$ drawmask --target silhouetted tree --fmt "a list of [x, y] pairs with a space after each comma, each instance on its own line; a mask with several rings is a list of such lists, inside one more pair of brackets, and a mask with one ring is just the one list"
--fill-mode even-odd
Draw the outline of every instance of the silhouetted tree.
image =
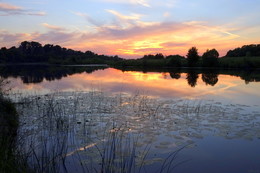
[[217, 50], [215, 49], [210, 49], [212, 50], [207, 50], [202, 56], [203, 66], [206, 67], [211, 67], [218, 66], [218, 60], [219, 54]]
[[195, 47], [193, 47], [189, 49], [188, 51], [187, 58], [189, 67], [190, 66], [195, 66], [195, 65], [198, 61], [199, 60], [198, 49]]

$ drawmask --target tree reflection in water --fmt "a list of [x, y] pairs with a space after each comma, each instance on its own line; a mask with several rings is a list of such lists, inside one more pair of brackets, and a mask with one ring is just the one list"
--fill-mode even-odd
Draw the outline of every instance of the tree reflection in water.
[[[50, 81], [59, 80], [69, 76], [75, 74], [85, 73], [90, 74], [98, 70], [103, 70], [109, 67], [107, 66], [66, 66], [44, 65], [10, 65], [6, 66], [2, 65], [0, 68], [0, 76], [4, 78], [12, 77], [21, 79], [23, 83], [27, 84], [36, 83], [40, 83], [45, 80]], [[193, 69], [189, 68], [163, 69], [151, 69], [145, 68], [147, 69], [133, 68], [125, 68], [119, 70], [126, 71], [133, 71], [145, 73], [153, 72], [162, 73], [164, 74], [164, 78], [167, 78], [167, 74], [173, 79], [180, 79], [182, 74], [186, 74], [186, 79], [190, 87], [196, 87], [199, 76], [201, 73], [201, 78], [203, 82], [207, 85], [213, 86], [218, 83], [218, 78], [219, 74], [234, 76], [238, 76], [248, 84], [251, 82], [256, 82], [260, 81], [260, 70], [250, 71], [241, 70], [243, 71], [234, 70], [208, 69]]]
[[197, 85], [197, 81], [199, 76], [197, 72], [195, 71], [190, 71], [187, 73], [187, 77], [186, 78], [188, 83], [191, 87], [195, 87]]
[[217, 84], [218, 80], [218, 75], [217, 71], [211, 70], [213, 71], [207, 71], [203, 73], [202, 74], [202, 78], [203, 82], [207, 83], [205, 84], [208, 85], [215, 86], [213, 85]]

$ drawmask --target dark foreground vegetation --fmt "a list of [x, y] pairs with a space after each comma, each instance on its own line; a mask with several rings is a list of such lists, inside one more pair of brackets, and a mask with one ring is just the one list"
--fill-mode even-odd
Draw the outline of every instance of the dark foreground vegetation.
[[203, 56], [199, 56], [197, 47], [193, 47], [188, 50], [186, 57], [178, 55], [173, 55], [165, 56], [160, 53], [153, 55], [145, 55], [141, 58], [137, 59], [124, 59], [117, 56], [113, 56], [99, 55], [94, 53], [90, 51], [83, 52], [65, 48], [60, 47], [59, 45], [55, 45], [47, 44], [43, 46], [37, 42], [33, 42], [23, 41], [19, 47], [12, 47], [8, 49], [4, 47], [0, 49], [0, 64], [34, 63], [59, 64], [106, 64], [110, 65], [114, 67], [127, 67], [131, 66], [142, 67], [172, 68], [181, 67], [197, 67], [220, 68], [242, 68], [246, 69], [255, 68], [260, 68], [260, 44], [246, 45], [227, 52], [226, 56], [219, 58], [219, 52], [215, 49], [208, 50], [201, 55]]
[[2, 173], [17, 172], [26, 172], [25, 170], [26, 164], [20, 159], [20, 155], [17, 151], [17, 132], [19, 125], [19, 121], [18, 114], [16, 110], [15, 106], [9, 99], [5, 97], [5, 92], [4, 88], [7, 82], [4, 79], [0, 78], [0, 172]]

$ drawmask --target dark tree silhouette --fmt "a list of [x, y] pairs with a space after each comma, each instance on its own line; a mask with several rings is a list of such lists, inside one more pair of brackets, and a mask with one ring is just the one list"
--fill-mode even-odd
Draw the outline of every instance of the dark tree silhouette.
[[0, 49], [0, 63], [22, 63], [27, 62], [40, 63], [44, 62], [45, 63], [72, 64], [83, 64], [96, 63], [100, 63], [104, 64], [107, 61], [119, 61], [123, 59], [116, 56], [112, 56], [98, 55], [90, 51], [87, 51], [84, 53], [80, 51], [75, 51], [71, 49], [62, 48], [61, 46], [57, 45], [45, 44], [47, 45], [42, 46], [40, 43], [32, 41], [33, 42], [23, 41], [18, 48], [14, 47], [12, 47], [8, 49], [4, 48], [4, 47]]
[[143, 58], [140, 59], [143, 59], [149, 60], [154, 59], [164, 59], [164, 55], [161, 53], [157, 53], [156, 55], [148, 54], [149, 55], [144, 55]]
[[167, 61], [168, 59], [167, 66], [172, 67], [181, 67], [182, 65], [182, 60], [186, 60], [185, 59], [183, 56], [177, 55], [170, 55], [166, 57]]
[[208, 50], [203, 54], [202, 59], [204, 68], [205, 67], [211, 67], [218, 66], [218, 60], [219, 54], [217, 50], [215, 49], [210, 49], [212, 50]]
[[260, 44], [253, 44], [249, 45], [245, 45], [240, 48], [232, 49], [234, 50], [229, 50], [226, 55], [226, 57], [236, 57], [251, 56], [260, 56]]
[[198, 49], [195, 47], [193, 47], [189, 49], [188, 51], [187, 58], [189, 67], [190, 66], [195, 66], [195, 65], [198, 61], [199, 60]]
[[195, 87], [197, 84], [197, 80], [199, 76], [197, 72], [190, 70], [189, 71], [187, 74], [187, 77], [186, 78], [188, 82], [188, 83], [191, 87]]
[[164, 59], [164, 55], [162, 53], [158, 53], [155, 55], [155, 59]]

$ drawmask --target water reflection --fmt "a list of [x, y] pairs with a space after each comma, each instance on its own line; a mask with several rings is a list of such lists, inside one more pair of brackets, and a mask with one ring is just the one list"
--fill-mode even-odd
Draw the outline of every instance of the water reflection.
[[0, 66], [0, 76], [6, 78], [10, 77], [19, 78], [26, 84], [35, 83], [40, 83], [44, 81], [45, 80], [50, 81], [59, 80], [70, 75], [75, 74], [81, 73], [85, 72], [90, 74], [97, 70], [102, 70], [108, 67], [104, 66], [60, 66], [40, 65], [9, 65], [7, 66]]
[[187, 74], [187, 77], [186, 78], [188, 83], [191, 87], [195, 87], [197, 85], [197, 81], [199, 76], [197, 72], [195, 71], [189, 70]]
[[208, 85], [215, 86], [213, 85], [217, 84], [218, 80], [218, 73], [216, 71], [212, 70], [208, 71], [204, 71], [206, 72], [202, 73], [202, 80]]
[[[59, 80], [69, 76], [75, 74], [85, 73], [90, 74], [98, 70], [103, 70], [109, 67], [105, 66], [59, 66], [37, 65], [10, 65], [8, 66], [0, 66], [0, 76], [6, 78], [12, 77], [21, 79], [23, 83], [27, 84], [36, 83], [40, 83], [45, 80], [50, 81]], [[122, 72], [141, 72], [145, 74], [149, 73], [151, 79], [152, 77], [150, 73], [153, 72], [162, 73], [165, 79], [169, 76], [174, 79], [180, 79], [182, 74], [186, 74], [186, 80], [190, 87], [196, 87], [199, 76], [199, 74], [202, 74], [202, 81], [207, 85], [213, 86], [217, 84], [219, 79], [218, 78], [219, 75], [222, 74], [233, 76], [237, 76], [244, 80], [247, 85], [251, 82], [260, 82], [260, 71], [247, 71], [229, 70], [207, 69], [203, 70], [199, 69], [134, 69], [128, 68], [130, 69], [123, 69]]]
[[259, 89], [260, 73], [257, 71], [246, 71], [225, 70], [227, 71], [219, 70], [181, 69], [150, 69], [150, 72], [143, 73], [143, 69], [124, 69], [124, 71], [112, 68], [100, 67], [90, 67], [82, 66], [78, 67], [72, 66], [46, 66], [42, 67], [38, 66], [26, 66], [24, 67], [20, 66], [16, 67], [10, 66], [6, 67], [2, 66], [0, 68], [0, 75], [6, 78], [11, 82], [10, 86], [13, 92], [35, 92], [48, 93], [54, 91], [82, 91], [101, 90], [108, 93], [123, 93], [133, 95], [137, 92], [144, 92], [150, 96], [162, 98], [198, 98], [219, 99], [226, 102], [236, 100], [236, 102], [244, 104], [254, 104], [259, 102]]
[[169, 72], [171, 78], [175, 79], [179, 79], [181, 77], [181, 73], [177, 72]]

